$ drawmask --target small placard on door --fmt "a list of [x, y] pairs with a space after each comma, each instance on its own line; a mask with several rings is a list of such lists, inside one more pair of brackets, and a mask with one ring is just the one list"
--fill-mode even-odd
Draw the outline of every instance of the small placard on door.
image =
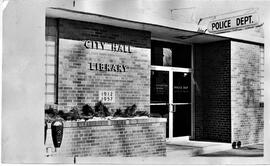
[[99, 101], [102, 101], [104, 103], [114, 103], [115, 101], [115, 91], [99, 91]]

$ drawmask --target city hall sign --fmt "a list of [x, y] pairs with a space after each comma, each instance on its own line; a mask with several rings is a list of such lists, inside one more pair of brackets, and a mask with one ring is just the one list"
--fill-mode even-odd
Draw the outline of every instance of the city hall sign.
[[257, 26], [259, 23], [259, 19], [258, 14], [254, 13], [248, 13], [250, 14], [236, 16], [219, 19], [216, 19], [209, 22], [207, 30], [211, 33], [219, 33], [232, 31], [237, 30], [244, 28], [249, 28]]
[[87, 49], [92, 49], [105, 50], [117, 52], [130, 53], [131, 53], [131, 46], [129, 45], [122, 44], [116, 43], [112, 43], [97, 41], [90, 40], [86, 40], [82, 42], [84, 42], [84, 47]]

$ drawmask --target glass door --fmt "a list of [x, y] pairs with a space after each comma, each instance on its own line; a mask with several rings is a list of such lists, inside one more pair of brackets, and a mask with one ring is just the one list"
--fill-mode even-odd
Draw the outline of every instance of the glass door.
[[151, 73], [151, 99], [150, 97], [151, 102], [150, 106], [151, 114], [152, 117], [160, 117], [167, 118], [166, 133], [166, 137], [170, 136], [169, 135], [169, 90], [169, 72], [167, 71], [158, 71], [152, 70]]
[[182, 72], [173, 72], [173, 104], [172, 102], [173, 108], [173, 137], [186, 136], [190, 136], [191, 134], [191, 78], [190, 73]]
[[191, 136], [191, 79], [189, 70], [186, 70], [186, 72], [177, 71], [176, 69], [168, 69], [168, 71], [165, 71], [161, 69], [159, 70], [151, 70], [151, 96], [150, 111], [152, 117], [160, 117], [167, 118], [166, 132], [166, 136], [170, 138], [172, 137], [187, 136]]

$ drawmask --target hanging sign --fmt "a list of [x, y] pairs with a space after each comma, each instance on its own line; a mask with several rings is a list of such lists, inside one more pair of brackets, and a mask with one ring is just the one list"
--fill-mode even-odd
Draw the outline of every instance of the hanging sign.
[[241, 29], [254, 27], [258, 25], [259, 23], [259, 18], [257, 13], [250, 13], [248, 14], [242, 15], [230, 17], [220, 19], [216, 19], [209, 22], [207, 31], [208, 30], [211, 33], [219, 33], [233, 31]]

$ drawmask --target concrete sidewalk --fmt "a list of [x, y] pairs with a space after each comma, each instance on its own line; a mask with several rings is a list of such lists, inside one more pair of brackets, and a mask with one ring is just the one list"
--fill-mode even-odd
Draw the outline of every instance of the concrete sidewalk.
[[212, 153], [204, 154], [200, 155], [200, 157], [233, 157], [263, 157], [264, 147], [263, 149], [264, 144], [261, 143], [261, 144], [250, 145], [242, 147], [238, 149], [232, 149], [225, 151], [221, 151]]
[[[138, 164], [136, 165], [145, 164], [156, 164], [160, 165], [164, 164], [168, 165], [173, 164], [202, 164], [206, 165], [213, 164], [250, 164], [268, 164], [268, 161], [265, 161], [263, 157], [263, 144], [259, 144], [247, 146], [243, 147], [239, 149], [232, 149], [231, 144], [229, 143], [206, 142], [202, 141], [192, 141], [188, 140], [188, 137], [183, 137], [179, 138], [174, 138], [166, 141], [167, 146], [166, 147], [167, 153], [166, 157], [76, 157], [76, 163], [83, 164], [121, 164]], [[75, 159], [71, 157], [69, 158], [47, 158], [47, 163], [74, 163]], [[242, 156], [244, 158], [238, 158]]]
[[166, 141], [167, 145], [166, 147], [167, 153], [167, 157], [196, 157], [194, 156], [201, 157], [263, 157], [263, 144], [258, 144], [246, 146], [242, 147], [238, 149], [233, 149], [230, 143], [207, 142], [203, 141], [191, 141], [186, 137], [178, 137], [180, 138], [176, 138], [170, 139]]
[[188, 137], [180, 137], [176, 138], [168, 139], [166, 142], [167, 146], [166, 147], [167, 153], [167, 157], [171, 157], [175, 156], [180, 157], [188, 157], [195, 156], [212, 153], [216, 152], [229, 150], [232, 149], [231, 144], [229, 143], [210, 142], [200, 141], [190, 141]]

